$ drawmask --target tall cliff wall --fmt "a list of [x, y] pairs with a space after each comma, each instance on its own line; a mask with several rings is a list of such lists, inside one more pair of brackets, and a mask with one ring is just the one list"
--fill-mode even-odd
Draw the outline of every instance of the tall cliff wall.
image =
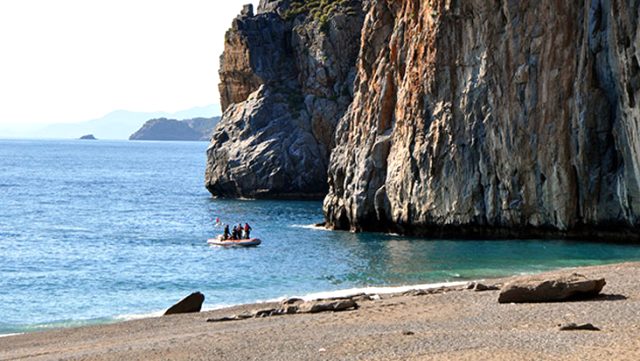
[[393, 230], [411, 234], [525, 237], [551, 235], [586, 237], [616, 236], [640, 240], [640, 55], [639, 0], [532, 1], [488, 0], [373, 0], [364, 22], [353, 103], [338, 125], [329, 171], [329, 195], [325, 198], [324, 211], [329, 226], [339, 229], [364, 230]]
[[364, 16], [360, 0], [327, 0], [312, 2], [296, 0], [262, 0], [255, 15], [251, 6], [246, 6], [241, 15], [236, 18], [225, 37], [225, 49], [221, 59], [219, 87], [224, 114], [212, 137], [211, 144], [207, 151], [206, 186], [213, 195], [221, 197], [322, 198], [327, 192], [326, 175], [335, 126], [352, 101], [356, 59], [359, 49], [360, 32]]

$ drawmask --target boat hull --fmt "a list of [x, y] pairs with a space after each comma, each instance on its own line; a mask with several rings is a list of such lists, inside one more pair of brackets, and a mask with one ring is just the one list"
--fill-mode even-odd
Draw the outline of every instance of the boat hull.
[[208, 239], [207, 243], [214, 246], [233, 247], [253, 247], [257, 246], [261, 244], [261, 240], [257, 238], [246, 239], [236, 240], [224, 240], [220, 238], [211, 238], [213, 239]]

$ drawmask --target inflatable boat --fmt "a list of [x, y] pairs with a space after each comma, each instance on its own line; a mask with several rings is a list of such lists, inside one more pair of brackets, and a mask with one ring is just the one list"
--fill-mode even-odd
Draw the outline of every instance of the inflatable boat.
[[237, 247], [252, 247], [257, 246], [261, 244], [261, 240], [257, 238], [246, 239], [234, 240], [229, 239], [225, 240], [221, 236], [214, 238], [208, 239], [207, 243], [214, 246]]

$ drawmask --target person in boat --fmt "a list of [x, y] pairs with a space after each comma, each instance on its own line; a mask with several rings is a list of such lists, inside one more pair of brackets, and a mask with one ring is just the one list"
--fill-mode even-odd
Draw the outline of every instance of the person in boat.
[[223, 236], [223, 239], [227, 240], [228, 238], [229, 240], [230, 234], [229, 229], [229, 225], [225, 225]]
[[241, 223], [239, 223], [237, 227], [238, 227], [238, 239], [242, 239], [244, 238], [243, 235], [243, 227]]
[[246, 224], [245, 222], [244, 230], [244, 234], [246, 239], [250, 239], [250, 232], [252, 229], [247, 222]]
[[237, 226], [234, 225], [232, 232], [232, 238], [233, 240], [237, 240], [238, 238], [238, 231]]

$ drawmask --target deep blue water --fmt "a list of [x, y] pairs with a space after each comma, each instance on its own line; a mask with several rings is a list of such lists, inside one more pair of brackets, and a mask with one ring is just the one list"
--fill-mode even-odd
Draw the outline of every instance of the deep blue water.
[[[319, 230], [308, 226], [322, 221], [321, 202], [287, 201], [237, 201], [212, 199], [203, 185], [206, 142], [52, 141], [0, 140], [0, 334], [110, 321], [134, 315], [161, 311], [191, 292], [198, 290], [206, 295], [205, 308], [354, 287], [415, 284], [507, 275], [563, 267], [640, 259], [640, 247], [616, 244], [555, 241], [452, 241], [415, 239], [379, 234], [357, 234]], [[208, 247], [206, 240], [219, 232], [213, 225], [216, 216], [229, 223], [249, 222], [264, 244], [253, 249], [225, 249]]]

